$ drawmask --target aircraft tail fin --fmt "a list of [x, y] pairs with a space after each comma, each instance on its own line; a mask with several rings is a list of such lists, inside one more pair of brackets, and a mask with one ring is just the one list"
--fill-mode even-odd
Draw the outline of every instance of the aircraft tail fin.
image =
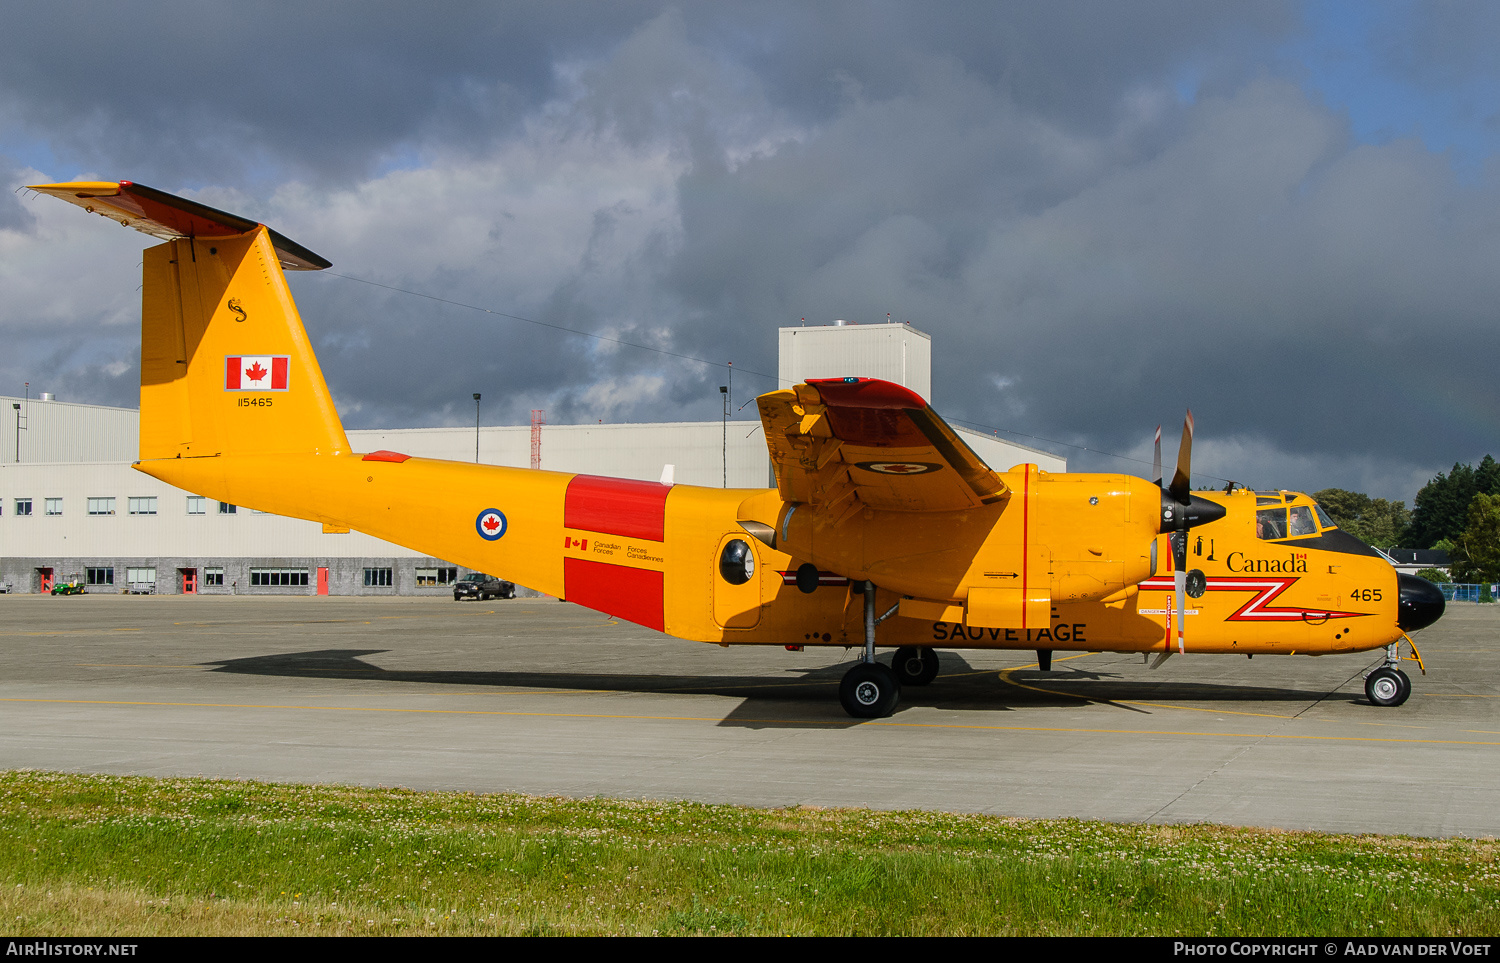
[[286, 282], [283, 270], [319, 270], [332, 263], [256, 222], [141, 185], [126, 181], [36, 185], [35, 189], [166, 241], [145, 251], [142, 297], [140, 460], [227, 455], [347, 453], [348, 442]]

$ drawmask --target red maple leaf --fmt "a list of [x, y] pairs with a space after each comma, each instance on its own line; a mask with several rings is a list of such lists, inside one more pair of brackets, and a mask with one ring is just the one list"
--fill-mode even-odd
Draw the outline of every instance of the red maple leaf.
[[483, 525], [488, 531], [492, 532], [499, 528], [500, 522], [495, 516], [491, 515], [484, 520]]
[[890, 473], [895, 473], [902, 474], [918, 470], [916, 466], [901, 464], [892, 464], [886, 466], [884, 470]]
[[257, 361], [252, 367], [245, 369], [245, 374], [251, 381], [258, 381], [265, 377], [268, 372]]

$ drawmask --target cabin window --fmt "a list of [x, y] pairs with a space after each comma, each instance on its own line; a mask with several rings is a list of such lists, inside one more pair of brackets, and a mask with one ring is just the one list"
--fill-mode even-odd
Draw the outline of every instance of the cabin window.
[[1323, 529], [1329, 529], [1336, 528], [1337, 524], [1327, 512], [1319, 505], [1314, 506], [1319, 521]]
[[1256, 533], [1258, 538], [1270, 540], [1285, 538], [1287, 529], [1287, 511], [1283, 508], [1257, 510], [1256, 515]]

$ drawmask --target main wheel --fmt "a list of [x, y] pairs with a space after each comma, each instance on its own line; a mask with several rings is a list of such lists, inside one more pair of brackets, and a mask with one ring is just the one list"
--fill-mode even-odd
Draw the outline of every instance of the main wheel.
[[850, 669], [843, 678], [840, 685], [840, 701], [846, 712], [855, 718], [877, 718], [891, 715], [900, 697], [900, 684], [895, 673], [882, 663], [865, 663], [861, 662]]
[[1366, 679], [1365, 690], [1369, 700], [1373, 705], [1393, 707], [1402, 705], [1409, 697], [1411, 690], [1410, 680], [1402, 670], [1386, 666], [1373, 671]]
[[938, 658], [932, 648], [919, 646], [905, 646], [898, 648], [892, 660], [892, 667], [901, 685], [926, 686], [936, 678], [939, 668]]

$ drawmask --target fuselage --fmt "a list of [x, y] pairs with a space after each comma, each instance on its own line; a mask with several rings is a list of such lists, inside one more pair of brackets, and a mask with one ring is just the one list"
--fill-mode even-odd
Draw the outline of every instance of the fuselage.
[[[1168, 536], [1156, 533], [1157, 486], [1128, 476], [1044, 473], [1025, 465], [1002, 475], [1014, 493], [1007, 502], [970, 512], [912, 514], [859, 512], [804, 543], [796, 539], [797, 512], [773, 490], [716, 489], [376, 454], [280, 455], [151, 460], [137, 467], [172, 484], [241, 505], [359, 530], [687, 639], [721, 644], [856, 645], [862, 642], [861, 582], [874, 581], [879, 611], [896, 610], [879, 628], [878, 645], [1151, 652], [1167, 648], [1176, 608]], [[1239, 491], [1199, 494], [1225, 507], [1225, 516], [1189, 532], [1188, 569], [1202, 572], [1202, 595], [1184, 601], [1184, 652], [1318, 654], [1379, 648], [1399, 638], [1397, 573], [1385, 558], [1341, 530], [1305, 494]], [[1027, 624], [983, 617], [969, 598], [986, 580], [1026, 578], [1048, 596], [1044, 618]], [[749, 559], [748, 574], [725, 575], [724, 558], [731, 545]], [[811, 592], [798, 587], [796, 570], [812, 561], [820, 574]], [[755, 518], [780, 527], [768, 541], [750, 534]], [[1023, 563], [1042, 568], [1020, 576]]]

